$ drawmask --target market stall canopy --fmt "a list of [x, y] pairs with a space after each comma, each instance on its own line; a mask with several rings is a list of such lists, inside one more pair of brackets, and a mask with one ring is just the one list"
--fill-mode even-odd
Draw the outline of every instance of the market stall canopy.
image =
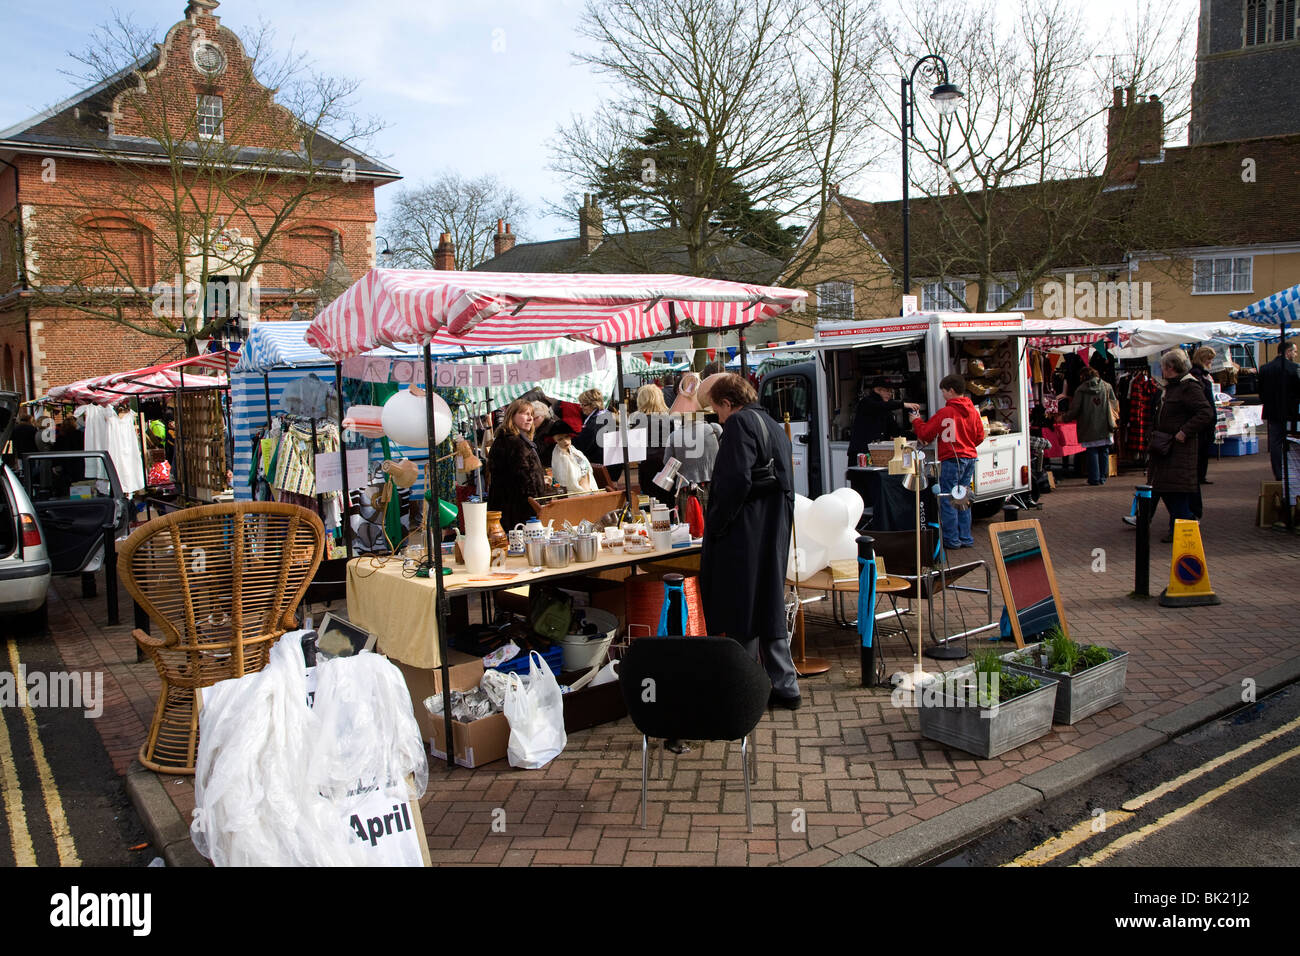
[[1123, 320], [1113, 324], [1128, 334], [1128, 345], [1115, 353], [1121, 358], [1140, 357], [1188, 344], [1203, 343], [1214, 345], [1234, 345], [1247, 344], [1272, 338], [1275, 334], [1255, 326], [1233, 322], [1219, 322], [1174, 324], [1158, 320]]
[[[233, 370], [237, 373], [264, 373], [273, 369], [321, 367], [335, 364], [335, 360], [306, 342], [304, 337], [312, 323], [308, 321], [265, 321], [254, 325], [240, 351], [238, 363]], [[517, 349], [466, 349], [456, 346], [435, 351], [434, 358], [469, 358], [517, 352]], [[422, 349], [413, 345], [398, 345], [369, 353], [375, 358], [417, 358], [422, 356]]]
[[[117, 404], [129, 397], [147, 396], [170, 393], [182, 389], [205, 389], [227, 387], [226, 375], [239, 359], [235, 352], [219, 351], [158, 364], [134, 370], [94, 377], [55, 387], [37, 402], [46, 401], [103, 404]], [[202, 374], [197, 372], [216, 372], [220, 377]]]
[[1240, 310], [1236, 310], [1229, 313], [1231, 319], [1264, 325], [1277, 325], [1283, 322], [1292, 323], [1300, 323], [1300, 284], [1296, 285], [1273, 294]]
[[698, 328], [712, 329], [746, 325], [783, 313], [807, 297], [804, 291], [674, 275], [539, 274], [375, 269], [365, 275], [315, 317], [306, 335], [308, 343], [335, 359], [360, 354], [377, 347], [401, 344], [462, 345], [496, 345], [517, 344], [570, 336], [600, 344], [619, 345], [678, 330], [673, 323], [688, 321]]
[[[87, 379], [56, 387], [33, 403], [52, 402], [87, 404], [115, 405], [132, 397], [145, 397], [170, 394], [182, 389], [180, 369], [166, 369], [161, 371], [146, 371], [134, 377], [124, 378], [123, 373]], [[223, 388], [227, 385], [226, 379], [190, 373], [184, 377], [184, 390]]]

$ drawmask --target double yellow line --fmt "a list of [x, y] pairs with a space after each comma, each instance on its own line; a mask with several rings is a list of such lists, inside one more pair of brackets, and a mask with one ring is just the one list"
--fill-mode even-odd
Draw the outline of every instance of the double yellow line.
[[[15, 642], [11, 638], [7, 643], [8, 657], [18, 692], [18, 702], [23, 716], [47, 814], [61, 865], [78, 867], [81, 863], [54, 778], [43, 750], [34, 712], [27, 702], [26, 689], [19, 680], [20, 662]], [[24, 802], [7, 726], [0, 716], [0, 781], [13, 854], [17, 866], [36, 866], [36, 858], [24, 808]]]
[[[1300, 728], [1300, 717], [1282, 726], [1199, 766], [1138, 796], [1123, 802], [1120, 810], [1105, 812], [1103, 830], [1096, 830], [1094, 820], [1086, 819], [1059, 835], [1048, 840], [1005, 865], [1011, 867], [1028, 867], [1044, 865], [1073, 849], [1105, 829], [1133, 818], [1142, 808], [1232, 761]], [[1083, 867], [1095, 866], [1122, 851], [1139, 843], [1152, 834], [1186, 817], [1217, 799], [1279, 765], [1300, 755], [1300, 747], [1296, 747], [1253, 767], [1246, 772], [1211, 790], [1187, 804], [1165, 814], [1152, 823], [1119, 838], [1095, 853], [1078, 861], [1077, 865]]]

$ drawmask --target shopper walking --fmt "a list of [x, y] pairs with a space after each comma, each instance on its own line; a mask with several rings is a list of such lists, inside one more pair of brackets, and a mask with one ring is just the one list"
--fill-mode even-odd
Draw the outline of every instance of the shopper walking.
[[[976, 459], [976, 448], [985, 438], [984, 423], [966, 393], [966, 381], [959, 375], [944, 376], [940, 383], [940, 392], [946, 403], [929, 421], [923, 421], [918, 411], [911, 412], [910, 420], [917, 439], [925, 443], [936, 441], [936, 457], [940, 463], [940, 485], [945, 494], [958, 486], [967, 488], [972, 484]], [[940, 523], [944, 546], [949, 549], [973, 547], [970, 509], [956, 509], [949, 497], [939, 497]]]
[[1080, 388], [1076, 390], [1069, 409], [1058, 417], [1061, 422], [1078, 422], [1077, 433], [1078, 441], [1086, 449], [1088, 485], [1105, 485], [1109, 472], [1109, 458], [1114, 428], [1111, 409], [1118, 409], [1118, 401], [1112, 388], [1092, 366], [1083, 370]]
[[794, 506], [790, 443], [781, 427], [758, 405], [754, 387], [739, 375], [726, 374], [711, 382], [703, 403], [711, 404], [724, 428], [713, 470], [701, 559], [701, 596], [709, 633], [726, 635], [742, 644], [749, 654], [760, 655], [773, 686], [770, 704], [794, 710], [802, 703], [785, 623], [785, 579]]
[[1161, 541], [1172, 542], [1174, 519], [1195, 520], [1194, 505], [1199, 493], [1197, 478], [1198, 432], [1214, 420], [1214, 408], [1206, 398], [1200, 383], [1191, 372], [1191, 363], [1183, 349], [1172, 349], [1161, 357], [1161, 369], [1166, 385], [1157, 411], [1151, 443], [1148, 479], [1156, 503], [1163, 499], [1170, 516], [1169, 532]]
[[1297, 420], [1300, 403], [1300, 366], [1295, 362], [1296, 348], [1294, 343], [1287, 341], [1278, 344], [1276, 357], [1260, 367], [1258, 374], [1258, 386], [1263, 405], [1262, 416], [1267, 424], [1269, 450], [1274, 480], [1283, 480], [1283, 466], [1288, 426]]
[[[1193, 366], [1191, 370], [1196, 377], [1212, 407], [1215, 408], [1214, 399], [1215, 384], [1209, 368], [1215, 357], [1215, 350], [1204, 346], [1196, 349], [1192, 356]], [[1211, 420], [1210, 424], [1201, 430], [1198, 435], [1198, 453], [1197, 464], [1198, 484], [1213, 484], [1207, 478], [1209, 454], [1214, 441], [1215, 426], [1217, 421], [1217, 408], [1216, 418]]]

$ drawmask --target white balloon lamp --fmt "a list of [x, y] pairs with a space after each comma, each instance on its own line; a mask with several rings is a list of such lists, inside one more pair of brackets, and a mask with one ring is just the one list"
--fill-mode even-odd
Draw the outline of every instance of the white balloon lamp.
[[[401, 445], [412, 447], [428, 447], [426, 405], [424, 391], [416, 386], [396, 392], [385, 404], [381, 416], [381, 422], [384, 434]], [[452, 418], [449, 406], [435, 393], [432, 397], [434, 412], [435, 443], [441, 443], [451, 431]]]

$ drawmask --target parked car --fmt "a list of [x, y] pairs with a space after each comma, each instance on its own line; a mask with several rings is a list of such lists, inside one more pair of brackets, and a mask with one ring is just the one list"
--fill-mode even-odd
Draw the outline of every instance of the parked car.
[[97, 571], [103, 564], [106, 531], [115, 539], [129, 533], [130, 511], [111, 458], [105, 450], [37, 452], [23, 456], [23, 482], [44, 533], [52, 574], [72, 575]]
[[[19, 479], [9, 467], [0, 462], [0, 616], [23, 615], [28, 626], [43, 627], [47, 608], [47, 593], [52, 571], [52, 567], [38, 514]], [[19, 396], [11, 392], [0, 392], [0, 450], [6, 446], [16, 420]], [[0, 633], [8, 629], [0, 626]]]

